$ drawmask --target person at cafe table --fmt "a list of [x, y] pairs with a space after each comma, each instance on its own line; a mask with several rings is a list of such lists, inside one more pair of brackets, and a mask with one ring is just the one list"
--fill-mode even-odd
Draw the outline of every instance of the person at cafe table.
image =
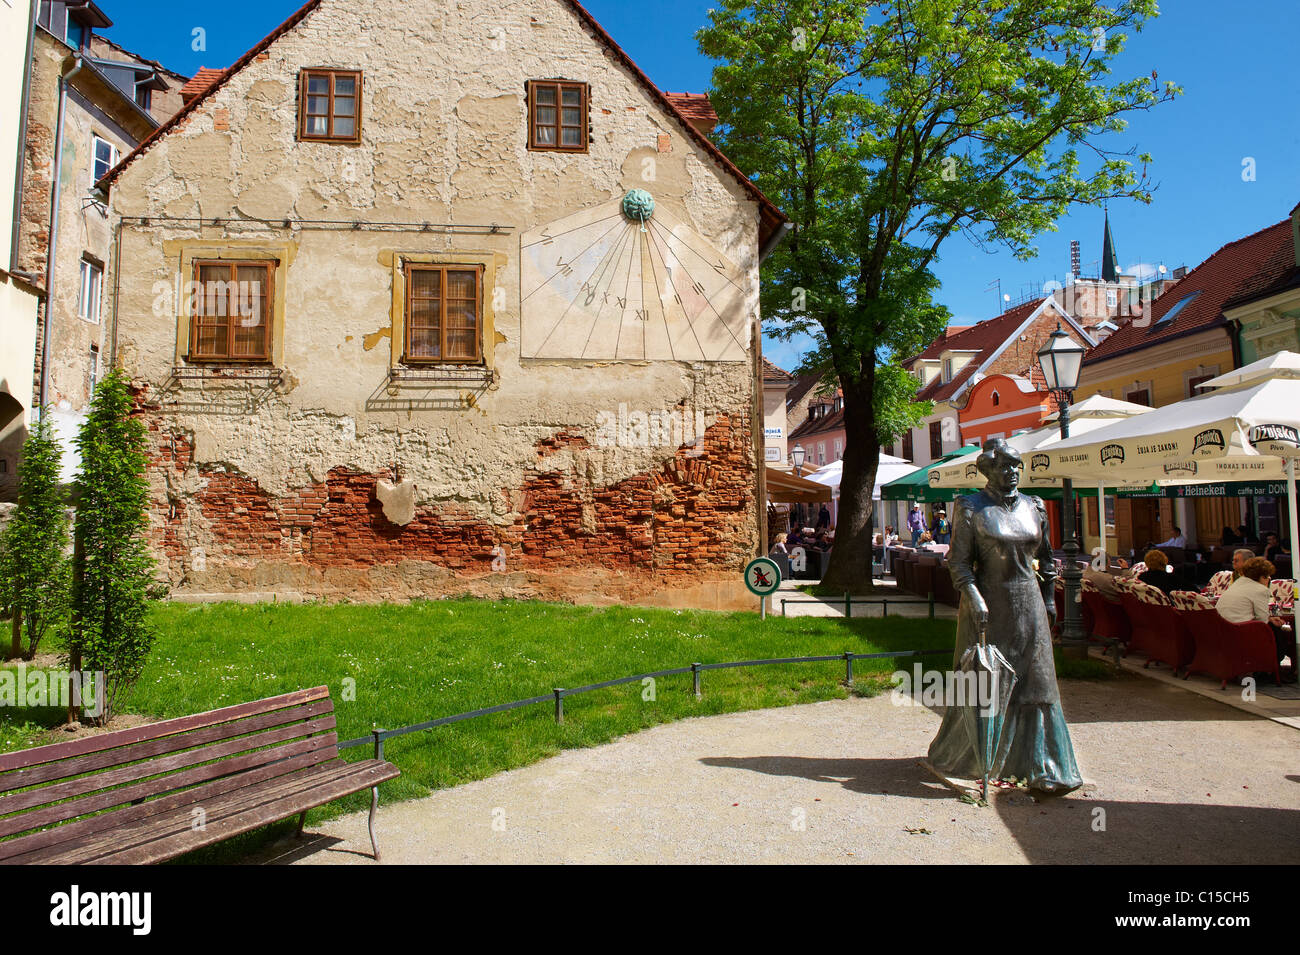
[[[1269, 623], [1273, 630], [1279, 663], [1284, 656], [1294, 651], [1294, 638], [1284, 619], [1271, 613], [1271, 597], [1270, 583], [1276, 567], [1264, 557], [1254, 557], [1244, 563], [1242, 574], [1219, 598], [1214, 609], [1228, 622], [1236, 624], [1258, 621]], [[1292, 665], [1289, 676], [1283, 675], [1284, 682], [1296, 682], [1296, 667]]]
[[1186, 548], [1186, 539], [1181, 529], [1176, 524], [1173, 528], [1174, 534], [1171, 538], [1156, 545], [1157, 548], [1167, 547]]
[[1168, 568], [1168, 558], [1163, 552], [1157, 549], [1152, 549], [1145, 552], [1144, 559], [1147, 569], [1136, 578], [1141, 582], [1157, 588], [1167, 595], [1172, 591], [1181, 587]]

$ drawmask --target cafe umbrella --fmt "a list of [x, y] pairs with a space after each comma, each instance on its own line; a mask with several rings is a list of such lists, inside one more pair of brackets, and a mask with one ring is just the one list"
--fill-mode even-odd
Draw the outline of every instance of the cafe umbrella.
[[[1149, 480], [1164, 484], [1233, 480], [1268, 480], [1286, 476], [1290, 539], [1293, 549], [1300, 543], [1294, 461], [1300, 456], [1300, 353], [1282, 352], [1205, 382], [1201, 394], [1060, 442], [1034, 453], [1040, 472], [1046, 476], [1085, 478], [1105, 482]], [[1292, 658], [1300, 662], [1300, 641]]]

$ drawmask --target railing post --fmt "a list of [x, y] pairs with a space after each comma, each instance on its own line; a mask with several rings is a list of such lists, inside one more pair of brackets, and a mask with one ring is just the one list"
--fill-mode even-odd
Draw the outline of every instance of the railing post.
[[851, 601], [849, 592], [844, 592], [845, 615], [846, 619], [851, 617]]
[[374, 758], [381, 761], [384, 757], [384, 745], [383, 730], [373, 725], [371, 733], [374, 744]]
[[554, 700], [555, 722], [562, 725], [564, 721], [563, 700], [563, 688], [553, 688]]
[[693, 679], [693, 689], [696, 700], [702, 699], [701, 682], [701, 678], [700, 663], [696, 662], [691, 664], [691, 668]]
[[881, 602], [882, 606], [882, 617], [886, 617], [888, 614], [888, 602], [887, 598], [882, 598]]
[[781, 602], [782, 617], [787, 617], [786, 608], [786, 599], [782, 597]]
[[845, 681], [847, 685], [851, 687], [854, 681], [853, 672], [853, 657], [851, 652], [845, 651], [844, 656], [846, 667], [846, 674]]

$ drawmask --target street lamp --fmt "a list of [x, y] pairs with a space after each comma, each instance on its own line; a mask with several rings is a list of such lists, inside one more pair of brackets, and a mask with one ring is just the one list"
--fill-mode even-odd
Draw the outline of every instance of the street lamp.
[[801, 469], [805, 460], [806, 453], [802, 446], [797, 444], [790, 452], [790, 457], [791, 463], [794, 469], [795, 476], [801, 476]]
[[[1086, 635], [1082, 624], [1079, 607], [1082, 574], [1078, 567], [1079, 544], [1076, 538], [1075, 511], [1072, 480], [1066, 477], [1062, 482], [1064, 568], [1062, 575], [1064, 586], [1064, 618], [1061, 629], [1061, 641], [1064, 652], [1085, 657], [1087, 651]], [[1069, 408], [1079, 381], [1085, 348], [1071, 339], [1059, 324], [1037, 355], [1047, 388], [1055, 398], [1059, 412], [1060, 435], [1063, 439], [1069, 437]]]

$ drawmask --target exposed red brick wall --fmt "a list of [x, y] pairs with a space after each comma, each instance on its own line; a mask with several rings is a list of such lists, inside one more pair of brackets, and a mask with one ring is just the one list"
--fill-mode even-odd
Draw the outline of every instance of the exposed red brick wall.
[[[754, 510], [755, 479], [748, 418], [722, 416], [693, 448], [682, 448], [661, 468], [603, 487], [589, 486], [574, 471], [529, 470], [520, 489], [503, 489], [503, 496], [523, 501], [513, 522], [499, 527], [453, 505], [420, 506], [412, 523], [400, 527], [387, 520], [374, 492], [377, 480], [393, 478], [387, 470], [371, 475], [336, 466], [323, 483], [300, 488], [283, 497], [271, 496], [249, 477], [227, 467], [197, 464], [198, 488], [177, 498], [158, 499], [157, 545], [170, 562], [174, 581], [191, 562], [192, 524], [202, 527], [206, 567], [280, 561], [299, 562], [318, 568], [343, 567], [363, 568], [406, 560], [426, 560], [460, 574], [485, 574], [498, 554], [505, 557], [509, 570], [597, 565], [606, 569], [641, 569], [667, 573], [739, 567], [748, 558]], [[151, 468], [160, 475], [194, 477], [194, 447], [188, 438], [167, 429], [156, 415], [147, 413], [153, 446]], [[563, 431], [536, 444], [539, 461], [563, 448], [589, 446], [577, 431]]]

